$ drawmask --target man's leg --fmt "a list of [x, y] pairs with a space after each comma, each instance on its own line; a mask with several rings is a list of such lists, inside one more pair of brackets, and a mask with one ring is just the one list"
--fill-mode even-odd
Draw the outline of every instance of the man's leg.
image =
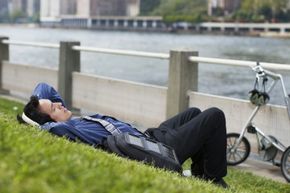
[[200, 178], [204, 178], [204, 156], [203, 147], [200, 151], [193, 156], [191, 158], [192, 161], [191, 166], [191, 174], [196, 177]]
[[[203, 151], [204, 167], [204, 173], [206, 178], [213, 179], [217, 179], [221, 178], [226, 175], [227, 171], [226, 164], [226, 136], [225, 119], [224, 115], [222, 111], [216, 108], [212, 108], [205, 111], [194, 116], [189, 116], [187, 118], [183, 118], [187, 116], [178, 116], [161, 124], [159, 128], [164, 132], [164, 140], [160, 141], [174, 148], [181, 164], [187, 159], [191, 157], [195, 157], [200, 151]], [[190, 117], [192, 119], [187, 119]]]
[[178, 129], [178, 128], [194, 118], [194, 117], [198, 116], [201, 112], [200, 109], [191, 107], [193, 108], [189, 108], [182, 112], [161, 123], [159, 127], [157, 128], [161, 129], [165, 129], [167, 130], [169, 128], [174, 129]]
[[165, 133], [167, 133], [168, 129], [178, 129], [178, 128], [194, 118], [194, 117], [198, 116], [201, 112], [200, 109], [196, 108], [189, 108], [183, 112], [176, 115], [165, 121], [160, 124], [158, 128], [150, 128], [145, 131], [148, 135], [153, 137], [157, 139], [159, 141], [165, 143]]

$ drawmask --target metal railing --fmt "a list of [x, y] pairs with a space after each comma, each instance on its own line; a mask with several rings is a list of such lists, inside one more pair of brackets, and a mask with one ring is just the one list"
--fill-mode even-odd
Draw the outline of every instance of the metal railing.
[[[196, 62], [209, 63], [226, 65], [235, 66], [249, 67], [253, 67], [257, 65], [257, 62], [253, 61], [237, 60], [228, 59], [210, 58], [204, 57], [192, 56], [188, 59], [192, 62]], [[259, 64], [263, 67], [268, 69], [279, 70], [290, 70], [290, 64], [283, 64], [273, 63], [259, 62]]]
[[58, 44], [45, 43], [39, 42], [33, 42], [17, 41], [7, 40], [3, 40], [2, 43], [11, 45], [24, 46], [38, 47], [49, 48], [59, 49], [60, 47], [60, 45]]
[[[159, 59], [163, 59], [168, 60], [170, 56], [168, 55], [170, 54], [155, 53], [138, 51], [126, 50], [110, 49], [93, 47], [81, 46], [73, 46], [72, 49], [78, 51], [91, 52], [107, 54], [123, 55], [128, 56], [143, 57]], [[60, 47], [60, 45], [59, 44], [55, 44], [39, 42], [33, 42], [17, 41], [7, 40], [3, 40], [2, 43], [11, 45], [24, 46], [38, 47], [47, 48], [59, 49]]]
[[170, 56], [169, 55], [169, 54], [156, 53], [146, 52], [137, 51], [125, 50], [109, 49], [92, 47], [78, 46], [73, 46], [72, 49], [75, 50], [80, 51], [91, 52], [107, 54], [123, 55], [128, 56], [144, 57], [151, 58], [160, 59], [164, 59], [168, 60]]
[[[111, 54], [127, 56], [142, 57], [150, 58], [167, 60], [170, 59], [170, 54], [161, 53], [157, 53], [138, 51], [116, 49], [112, 49], [102, 48], [83, 46], [73, 46], [72, 49], [76, 51], [90, 52], [107, 54]], [[226, 65], [234, 66], [251, 67], [257, 65], [257, 61], [250, 61], [240, 60], [226, 59], [214, 58], [194, 56], [190, 56], [188, 61], [195, 62], [208, 63]], [[40, 42], [31, 42], [21, 41], [7, 40], [3, 40], [2, 43], [12, 45], [23, 46], [27, 46], [47, 48], [59, 49], [61, 45], [57, 44], [48, 43]], [[271, 63], [263, 62], [259, 62], [260, 65], [265, 68], [275, 70], [290, 70], [290, 64]]]

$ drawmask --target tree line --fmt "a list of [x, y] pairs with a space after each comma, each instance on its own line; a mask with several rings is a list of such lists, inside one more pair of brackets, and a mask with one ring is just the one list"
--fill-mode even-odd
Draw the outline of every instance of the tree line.
[[193, 22], [218, 21], [245, 22], [286, 22], [290, 21], [290, 0], [242, 0], [238, 9], [229, 14], [225, 14], [225, 11], [221, 8], [217, 8], [212, 16], [209, 16], [207, 12], [207, 0], [141, 0], [141, 15], [149, 15], [154, 16], [161, 15], [166, 22], [176, 22], [180, 21]]
[[290, 8], [289, 10], [290, 1], [288, 0], [243, 0], [240, 9], [235, 12], [232, 16], [232, 19], [245, 21], [262, 22], [288, 22], [290, 19]]

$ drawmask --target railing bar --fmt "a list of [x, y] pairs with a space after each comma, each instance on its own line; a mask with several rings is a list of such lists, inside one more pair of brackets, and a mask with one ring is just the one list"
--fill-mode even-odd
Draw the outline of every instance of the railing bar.
[[123, 50], [109, 49], [92, 47], [76, 46], [71, 47], [75, 50], [82, 51], [90, 52], [94, 52], [108, 54], [124, 55], [129, 56], [145, 57], [152, 58], [160, 59], [164, 59], [168, 60], [169, 58], [169, 54], [155, 53], [145, 52], [137, 51]]
[[[168, 54], [145, 52], [138, 51], [124, 50], [109, 49], [92, 47], [77, 46], [73, 46], [72, 48], [79, 51], [94, 52], [108, 54], [124, 55], [128, 56], [147, 57], [149, 58], [164, 59], [168, 60], [170, 58], [169, 54]], [[219, 64], [235, 66], [248, 66], [252, 67], [256, 65], [258, 63], [254, 61], [235, 60], [231, 59], [210, 58], [204, 57], [192, 56], [188, 59], [193, 62], [199, 62], [208, 63]], [[43, 43], [27, 42], [19, 41], [3, 40], [2, 43], [6, 44], [24, 46], [42, 47], [47, 48], [60, 48], [60, 45], [56, 44]], [[290, 70], [290, 64], [284, 64], [272, 63], [260, 62], [260, 65], [264, 67], [269, 69], [280, 70]]]
[[[189, 60], [193, 62], [197, 62], [208, 63], [219, 64], [235, 66], [253, 67], [254, 66], [258, 63], [254, 61], [237, 60], [227, 59], [212, 58], [200, 57], [192, 56], [188, 58], [190, 59]], [[281, 70], [290, 70], [290, 64], [283, 64], [273, 63], [259, 62], [260, 65], [268, 69]]]
[[57, 48], [57, 49], [61, 47], [57, 44], [43, 43], [30, 42], [18, 41], [7, 40], [3, 40], [2, 43], [11, 45], [26, 46], [38, 47], [51, 48]]

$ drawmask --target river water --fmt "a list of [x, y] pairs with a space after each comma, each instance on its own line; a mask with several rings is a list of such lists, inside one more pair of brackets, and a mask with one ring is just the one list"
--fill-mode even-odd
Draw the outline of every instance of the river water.
[[[11, 40], [56, 43], [60, 41], [71, 40], [80, 41], [82, 46], [92, 46], [104, 48], [145, 51], [159, 53], [169, 53], [170, 50], [179, 49], [187, 49], [199, 52], [199, 56], [206, 57], [211, 57], [257, 61], [290, 64], [290, 39], [278, 39], [255, 37], [229, 36], [215, 35], [203, 35], [181, 34], [133, 32], [113, 31], [75, 30], [59, 29], [37, 28], [6, 26], [0, 26], [0, 36], [8, 36]], [[151, 84], [166, 86], [168, 77], [168, 60], [163, 60], [101, 54], [91, 53], [81, 53], [81, 71], [83, 72]], [[250, 68], [240, 67], [233, 67], [211, 64], [199, 64], [199, 92], [244, 99], [248, 99], [248, 92], [253, 89], [255, 75]], [[10, 59], [12, 62], [57, 68], [58, 62], [58, 50], [54, 49], [16, 46], [11, 46]], [[282, 90], [279, 84], [272, 93], [270, 102], [274, 104], [284, 104]], [[286, 88], [290, 94], [290, 71], [288, 72], [278, 72], [283, 74], [285, 80]]]

